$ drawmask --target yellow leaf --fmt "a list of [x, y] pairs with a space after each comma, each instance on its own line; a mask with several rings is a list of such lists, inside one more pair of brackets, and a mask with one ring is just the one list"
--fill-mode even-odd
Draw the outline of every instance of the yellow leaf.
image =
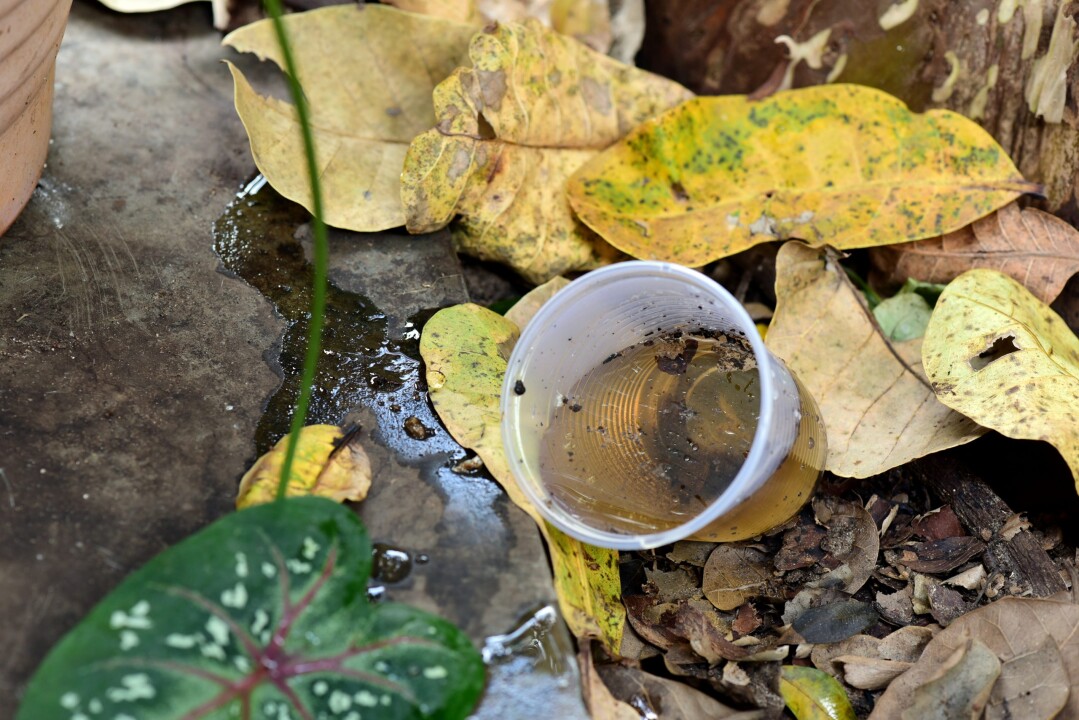
[[[621, 603], [617, 551], [586, 545], [548, 524], [519, 489], [508, 466], [501, 440], [500, 394], [508, 358], [519, 336], [519, 328], [511, 321], [478, 305], [464, 304], [441, 310], [428, 321], [421, 336], [420, 350], [427, 369], [426, 374], [432, 404], [450, 433], [458, 442], [476, 452], [492, 475], [504, 488], [512, 501], [536, 521], [547, 542], [554, 571], [554, 584], [563, 616], [576, 637], [597, 637], [613, 655], [620, 648], [626, 612]], [[523, 298], [524, 307], [539, 306], [528, 298], [531, 293]], [[533, 292], [550, 293], [552, 289], [542, 287]], [[528, 319], [523, 311], [518, 316]]]
[[[363, 447], [354, 439], [346, 439], [341, 427], [329, 425], [315, 425], [302, 428], [291, 470], [286, 492], [288, 496], [315, 495], [338, 501], [359, 501], [365, 498], [370, 488], [372, 476], [369, 459]], [[242, 479], [237, 498], [237, 509], [269, 502], [275, 499], [289, 436], [285, 435], [270, 451], [260, 457]]]
[[[409, 142], [435, 121], [431, 95], [435, 84], [447, 77], [465, 58], [473, 26], [402, 12], [382, 5], [350, 5], [332, 7], [285, 16], [305, 95], [308, 100], [325, 205], [325, 219], [330, 225], [358, 231], [376, 231], [402, 225], [405, 219], [400, 197], [400, 173]], [[230, 65], [236, 86], [236, 107], [249, 136], [255, 163], [276, 191], [310, 209], [311, 203], [305, 156], [295, 110], [291, 104], [256, 93], [237, 68]], [[269, 19], [247, 25], [228, 35], [223, 42], [242, 52], [252, 52], [281, 66], [283, 62]]]
[[781, 668], [780, 685], [780, 692], [789, 710], [799, 720], [854, 720], [856, 715], [844, 690], [837, 680], [823, 671], [814, 668], [786, 665]]
[[1048, 441], [1060, 451], [1079, 485], [1079, 340], [1058, 315], [1016, 281], [994, 270], [976, 269], [964, 273], [950, 283], [940, 297], [926, 332], [923, 350], [924, 367], [940, 401], [985, 426], [1012, 438]]
[[869, 477], [922, 456], [967, 442], [981, 435], [985, 430], [939, 402], [921, 369], [921, 339], [889, 343], [831, 253], [814, 250], [796, 241], [783, 245], [777, 257], [777, 307], [767, 334], [767, 346], [783, 359], [818, 403], [828, 438], [826, 469], [842, 477]]
[[564, 194], [565, 180], [588, 159], [642, 121], [690, 96], [689, 92], [677, 84], [605, 57], [533, 21], [500, 25], [473, 38], [469, 52], [473, 67], [460, 69], [435, 89], [434, 98], [437, 126], [415, 138], [406, 156], [401, 191], [410, 232], [428, 232], [444, 226], [459, 214], [456, 238], [462, 252], [511, 265], [527, 279], [538, 283], [569, 270], [589, 268], [603, 262], [605, 250], [596, 247], [595, 237], [574, 218]]
[[774, 239], [798, 238], [843, 249], [888, 244], [939, 235], [961, 227], [1039, 186], [1026, 182], [988, 132], [958, 114], [940, 109], [914, 115], [898, 99], [877, 90], [855, 85], [826, 85], [779, 93], [758, 102], [742, 96], [697, 98], [648, 122], [580, 169], [568, 183], [569, 200], [580, 218], [615, 247], [635, 257], [666, 260], [696, 266]]

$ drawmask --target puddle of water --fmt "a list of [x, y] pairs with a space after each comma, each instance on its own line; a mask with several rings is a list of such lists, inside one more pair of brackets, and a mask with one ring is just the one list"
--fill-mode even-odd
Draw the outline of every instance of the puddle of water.
[[[327, 304], [320, 360], [309, 412], [309, 423], [341, 424], [349, 410], [361, 404], [374, 410], [383, 440], [408, 461], [439, 452], [448, 453], [460, 461], [466, 454], [441, 428], [427, 405], [416, 332], [397, 343], [388, 337], [388, 317], [366, 297], [331, 285], [327, 289]], [[287, 433], [298, 391], [306, 344], [313, 268], [307, 259], [298, 232], [310, 217], [304, 208], [281, 197], [259, 175], [241, 191], [214, 225], [214, 246], [227, 272], [244, 280], [268, 298], [287, 325], [276, 362], [283, 382], [269, 401], [256, 430], [256, 450], [261, 455]]]

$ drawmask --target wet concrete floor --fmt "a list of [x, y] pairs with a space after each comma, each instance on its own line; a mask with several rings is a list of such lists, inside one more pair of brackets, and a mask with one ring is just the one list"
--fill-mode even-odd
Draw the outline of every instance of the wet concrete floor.
[[[12, 715], [24, 684], [49, 647], [128, 573], [162, 550], [231, 510], [239, 477], [256, 456], [283, 433], [295, 387], [309, 270], [305, 216], [257, 181], [245, 136], [231, 105], [231, 84], [207, 3], [144, 16], [118, 16], [93, 2], [77, 0], [58, 62], [53, 143], [45, 175], [27, 210], [0, 242], [0, 622], [0, 719]], [[469, 299], [447, 236], [333, 234], [331, 239], [332, 320], [313, 410], [317, 421], [358, 423], [375, 472], [372, 493], [357, 511], [393, 558], [412, 564], [373, 591], [439, 613], [462, 626], [481, 648], [488, 637], [508, 634], [553, 599], [542, 542], [531, 521], [488, 478], [451, 470], [467, 454], [443, 431], [423, 395], [416, 340], [421, 322], [435, 308]], [[584, 717], [571, 656], [555, 663], [492, 651], [492, 686], [479, 717], [533, 717], [540, 705], [547, 716]], [[566, 650], [564, 630], [556, 626], [541, 645]], [[413, 416], [427, 429], [421, 438], [403, 428]]]

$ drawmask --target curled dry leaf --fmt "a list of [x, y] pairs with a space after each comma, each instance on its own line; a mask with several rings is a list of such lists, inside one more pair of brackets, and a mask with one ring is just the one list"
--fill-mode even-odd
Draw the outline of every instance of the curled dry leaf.
[[1021, 209], [1012, 203], [966, 227], [937, 238], [873, 249], [870, 256], [879, 275], [873, 279], [885, 284], [899, 284], [912, 277], [929, 282], [947, 283], [973, 267], [998, 270], [1018, 281], [1046, 304], [1057, 297], [1070, 277], [1079, 271], [1079, 232], [1065, 221], [1035, 208]]
[[[415, 136], [432, 125], [435, 118], [431, 95], [435, 86], [465, 60], [473, 26], [404, 12], [386, 6], [347, 4], [289, 15], [285, 19], [308, 103], [322, 187], [325, 221], [333, 226], [360, 231], [378, 231], [404, 224], [405, 216], [400, 197], [400, 176], [407, 148]], [[256, 165], [277, 191], [311, 210], [311, 198], [304, 150], [295, 109], [291, 104], [258, 94], [238, 69], [230, 64], [235, 84], [235, 105], [249, 137]], [[230, 33], [223, 42], [241, 52], [250, 52], [284, 67], [270, 20], [261, 20]]]
[[780, 681], [780, 691], [788, 708], [797, 720], [854, 720], [856, 716], [844, 689], [832, 676], [814, 668], [787, 665], [783, 666]]
[[577, 216], [614, 246], [634, 257], [672, 261], [695, 266], [739, 252], [760, 242], [794, 237], [843, 249], [874, 246], [939, 235], [964, 226], [1038, 186], [1024, 180], [1004, 152], [984, 129], [958, 114], [938, 109], [914, 115], [898, 98], [858, 85], [827, 85], [777, 93], [759, 102], [740, 96], [697, 98], [648, 122], [580, 169], [567, 186]]
[[[683, 683], [658, 677], [639, 669], [620, 665], [604, 665], [596, 668], [596, 672], [605, 684], [612, 696], [632, 714], [625, 715], [626, 720], [636, 720], [651, 717], [667, 720], [761, 720], [770, 716], [763, 710], [738, 711]], [[594, 716], [594, 720], [603, 720]]]
[[[546, 523], [519, 489], [508, 466], [501, 440], [500, 394], [508, 358], [519, 335], [518, 325], [495, 313], [472, 303], [439, 310], [424, 326], [420, 344], [432, 404], [451, 435], [462, 445], [475, 451], [515, 504], [534, 518], [547, 542], [554, 572], [554, 584], [562, 613], [571, 630], [578, 638], [595, 637], [613, 654], [618, 654], [626, 612], [620, 601], [620, 584], [616, 551], [583, 544]], [[541, 288], [532, 292], [550, 292], [549, 288]]]
[[827, 470], [844, 477], [869, 477], [927, 454], [968, 442], [982, 434], [984, 429], [939, 402], [921, 371], [921, 340], [893, 344], [886, 340], [833, 256], [793, 242], [782, 246], [777, 259], [777, 308], [768, 333], [767, 344], [774, 353], [783, 359], [818, 403], [828, 438]]
[[1061, 452], [1079, 486], [1079, 340], [1055, 312], [1009, 277], [994, 270], [971, 270], [958, 276], [943, 292], [927, 328], [923, 354], [927, 374], [941, 402], [981, 424], [1009, 437], [1047, 441]]
[[[1062, 595], [1046, 599], [1008, 597], [977, 609], [958, 618], [927, 645], [918, 662], [908, 671], [895, 680], [880, 698], [871, 718], [893, 718], [899, 716], [917, 690], [937, 675], [956, 651], [964, 649], [971, 640], [981, 643], [1001, 662], [1000, 677], [989, 696], [987, 717], [1046, 718], [1055, 717], [1079, 717], [1079, 694], [1069, 690], [1079, 682], [1079, 607], [1068, 597]], [[1052, 652], [1047, 645], [1052, 644], [1058, 652]]]
[[[368, 455], [355, 437], [346, 437], [342, 428], [332, 425], [312, 425], [301, 429], [286, 491], [287, 496], [314, 495], [337, 501], [362, 501], [371, 487], [372, 473]], [[273, 448], [258, 459], [241, 480], [236, 505], [240, 509], [274, 500], [290, 435], [286, 435]]]
[[434, 90], [437, 126], [417, 136], [409, 149], [402, 177], [402, 196], [410, 232], [428, 232], [444, 226], [460, 214], [456, 237], [460, 249], [468, 254], [509, 264], [530, 281], [543, 281], [568, 270], [588, 268], [612, 256], [572, 215], [564, 193], [565, 180], [588, 159], [641, 122], [692, 95], [678, 84], [605, 57], [531, 20], [525, 23], [500, 25], [475, 36], [470, 47], [471, 68], [461, 68]]
[[926, 333], [922, 354], [926, 371], [941, 402], [982, 424], [1012, 438], [1048, 441], [1060, 451], [1079, 485], [1079, 340], [1058, 315], [1013, 279], [995, 271], [974, 269], [953, 280], [941, 296]]

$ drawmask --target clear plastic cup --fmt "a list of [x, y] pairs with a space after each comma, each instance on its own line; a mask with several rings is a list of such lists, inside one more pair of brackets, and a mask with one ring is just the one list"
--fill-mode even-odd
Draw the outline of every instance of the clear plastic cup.
[[518, 484], [547, 520], [570, 535], [595, 545], [619, 549], [653, 548], [684, 539], [730, 541], [753, 537], [791, 518], [809, 498], [823, 468], [827, 442], [816, 404], [785, 365], [768, 351], [748, 313], [724, 288], [697, 271], [668, 263], [637, 261], [609, 265], [575, 280], [546, 303], [525, 328], [510, 357], [502, 391], [502, 432], [506, 455]]

